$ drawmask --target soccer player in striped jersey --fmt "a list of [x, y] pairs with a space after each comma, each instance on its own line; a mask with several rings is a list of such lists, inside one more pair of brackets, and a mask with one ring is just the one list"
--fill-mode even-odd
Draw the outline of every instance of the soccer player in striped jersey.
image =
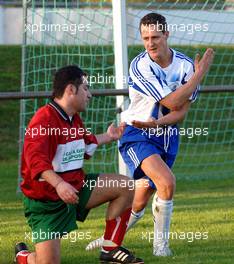
[[[206, 73], [213, 59], [214, 53], [212, 49], [207, 49], [202, 58], [197, 54], [194, 62], [183, 54], [169, 47], [167, 41], [169, 34], [165, 17], [156, 13], [149, 13], [141, 19], [139, 28], [144, 45], [145, 51], [136, 56], [131, 63], [129, 73], [129, 90], [130, 104], [127, 110], [122, 113], [122, 121], [128, 123], [119, 143], [119, 150], [134, 179], [141, 179], [142, 184], [137, 183], [136, 187], [131, 216], [128, 225], [128, 229], [132, 227], [144, 214], [144, 210], [150, 198], [155, 191], [157, 185], [157, 192], [154, 196], [152, 206], [152, 211], [154, 219], [154, 231], [153, 254], [156, 256], [169, 256], [173, 254], [169, 248], [168, 237], [173, 206], [173, 197], [175, 190], [176, 181], [171, 169], [177, 155], [179, 143], [179, 133], [177, 123], [183, 120], [192, 102], [196, 100], [199, 88], [199, 84]], [[86, 249], [91, 249], [101, 244], [101, 239], [91, 242]], [[147, 178], [148, 183], [146, 187], [144, 182]]]

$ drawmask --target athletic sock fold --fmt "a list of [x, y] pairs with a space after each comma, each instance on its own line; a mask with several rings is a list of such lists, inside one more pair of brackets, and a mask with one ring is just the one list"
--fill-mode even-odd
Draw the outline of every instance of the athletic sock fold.
[[134, 212], [132, 209], [128, 224], [127, 231], [133, 227], [143, 216], [145, 211], [145, 208], [139, 212]]

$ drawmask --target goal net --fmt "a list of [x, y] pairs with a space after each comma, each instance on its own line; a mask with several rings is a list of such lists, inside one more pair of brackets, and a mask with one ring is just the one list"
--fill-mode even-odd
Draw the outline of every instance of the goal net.
[[[202, 92], [192, 107], [186, 119], [181, 126], [181, 144], [179, 154], [174, 169], [175, 173], [178, 178], [194, 179], [227, 177], [234, 172], [233, 160], [234, 156], [234, 95], [233, 91], [234, 81], [234, 31], [233, 27], [234, 15], [234, 4], [232, 0], [228, 1], [219, 0], [195, 1], [186, 0], [176, 1], [169, 0], [165, 1], [130, 1], [126, 2], [126, 24], [128, 52], [128, 63], [143, 49], [138, 29], [139, 20], [145, 14], [152, 11], [161, 13], [165, 16], [169, 25], [170, 34], [169, 41], [170, 46], [192, 58], [198, 52], [203, 53], [206, 47], [211, 46], [215, 49], [215, 61], [202, 84]], [[98, 0], [44, 1], [24, 0], [24, 42], [22, 52], [22, 91], [50, 91], [52, 84], [52, 75], [58, 68], [69, 64], [77, 64], [89, 74], [90, 78], [91, 89], [115, 89], [115, 53], [113, 33], [113, 16], [112, 1]], [[109, 124], [118, 119], [116, 96], [99, 96], [93, 97], [86, 113], [82, 114], [86, 126], [92, 129], [93, 133], [101, 133], [106, 130]], [[86, 163], [86, 169], [90, 172], [118, 172], [118, 152], [116, 143], [101, 147], [97, 152], [94, 158]], [[36, 110], [49, 99], [28, 99], [21, 101], [20, 126], [20, 152], [22, 147], [25, 127]], [[125, 96], [125, 102], [129, 100]]]

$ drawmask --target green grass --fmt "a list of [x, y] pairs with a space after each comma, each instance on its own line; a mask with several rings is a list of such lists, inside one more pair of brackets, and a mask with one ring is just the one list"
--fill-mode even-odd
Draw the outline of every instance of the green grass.
[[[113, 74], [113, 67], [114, 63], [113, 50], [112, 46], [72, 46], [68, 47], [64, 46], [28, 46], [26, 54], [28, 59], [27, 70], [33, 72], [28, 75], [26, 85], [32, 85], [37, 90], [51, 89], [51, 74], [55, 69], [57, 65], [61, 65], [77, 63], [87, 70], [89, 74], [97, 74], [98, 72], [104, 76]], [[193, 106], [186, 120], [185, 126], [198, 126], [209, 127], [210, 131], [209, 138], [205, 137], [195, 137], [191, 144], [197, 140], [222, 142], [233, 137], [234, 122], [232, 122], [234, 118], [234, 106], [233, 93], [228, 93], [222, 94], [202, 94]], [[0, 114], [1, 118], [0, 127], [0, 160], [15, 160], [18, 154], [19, 112], [19, 101], [13, 101], [9, 100], [0, 102]], [[0, 46], [0, 92], [5, 91], [19, 91], [20, 87], [21, 57], [21, 46]], [[215, 47], [216, 53], [214, 63], [210, 70], [209, 74], [204, 83], [217, 85], [222, 84], [230, 85], [234, 83], [234, 48], [230, 46], [222, 46], [220, 47]], [[96, 120], [96, 123], [92, 122], [92, 128], [97, 132], [103, 132], [103, 126], [115, 118], [115, 98], [104, 98], [101, 97], [93, 99], [89, 107], [95, 111], [88, 111], [85, 116], [86, 120]], [[186, 53], [189, 56], [193, 57], [197, 51], [203, 52], [205, 48], [196, 46], [176, 46], [175, 48]], [[129, 46], [129, 61], [142, 50], [142, 46]], [[44, 100], [36, 100], [37, 106], [32, 99], [27, 106], [33, 113], [40, 105], [44, 104]], [[101, 85], [97, 84], [92, 88], [105, 88], [105, 84]], [[100, 54], [94, 61], [91, 54]], [[51, 70], [41, 71], [42, 68]], [[114, 88], [113, 84], [107, 87]], [[105, 111], [106, 108], [113, 110]], [[218, 137], [216, 131], [220, 132]], [[225, 118], [224, 122], [219, 122]], [[83, 53], [85, 56], [78, 55]], [[99, 111], [94, 110], [98, 107]], [[56, 54], [60, 54], [59, 58]], [[34, 55], [34, 60], [31, 59]], [[27, 120], [32, 116], [30, 115]]]
[[[209, 127], [210, 131], [209, 137], [188, 139], [182, 138], [181, 150], [176, 163], [175, 170], [178, 179], [174, 212], [171, 231], [180, 234], [184, 232], [208, 232], [208, 239], [196, 240], [190, 243], [184, 239], [172, 239], [171, 244], [175, 254], [172, 258], [158, 259], [153, 258], [151, 253], [152, 249], [151, 243], [142, 237], [142, 232], [152, 232], [153, 226], [149, 207], [145, 216], [134, 230], [130, 231], [125, 240], [125, 244], [139, 255], [144, 258], [146, 263], [171, 263], [232, 264], [234, 257], [233, 247], [234, 241], [234, 217], [233, 200], [234, 196], [233, 175], [233, 159], [234, 155], [232, 146], [234, 131], [233, 92], [224, 94], [203, 94], [193, 106], [186, 120], [185, 127], [196, 126]], [[18, 152], [19, 101], [0, 101], [0, 169], [1, 173], [0, 182], [1, 189], [0, 198], [0, 264], [11, 264], [14, 243], [24, 239], [25, 233], [30, 231], [23, 214], [23, 210], [20, 196], [16, 194], [17, 184], [18, 166], [17, 162]], [[20, 85], [21, 50], [19, 46], [0, 46], [0, 91], [17, 91]], [[29, 76], [29, 84], [36, 80], [38, 84], [44, 77], [49, 87], [50, 83], [49, 71], [41, 75], [37, 70], [37, 65], [54, 68], [56, 61], [56, 52], [62, 53], [59, 64], [78, 62], [83, 66], [90, 63], [90, 56], [80, 58], [67, 56], [62, 47], [30, 47], [28, 55], [33, 52], [38, 53], [38, 65], [31, 63], [29, 69], [35, 69], [34, 74]], [[217, 56], [209, 76], [206, 80], [208, 84], [234, 84], [234, 72], [233, 48], [229, 47], [216, 47]], [[81, 239], [74, 243], [65, 239], [62, 243], [62, 263], [98, 263], [98, 251], [88, 253], [84, 251], [84, 247], [91, 240], [87, 239]], [[107, 124], [107, 120], [115, 119], [115, 110], [114, 99], [95, 98], [90, 106], [94, 108], [99, 106], [99, 111], [88, 111], [86, 115], [87, 120], [96, 120], [95, 127], [100, 133]], [[87, 221], [79, 225], [79, 232], [91, 232], [92, 239], [101, 235], [104, 227], [104, 206], [92, 211]], [[117, 149], [113, 144], [111, 151], [98, 152], [94, 159], [94, 166], [86, 165], [87, 170], [103, 171], [100, 164], [105, 163], [105, 168], [110, 172], [116, 169]], [[109, 65], [113, 65], [112, 49], [108, 47], [103, 48], [109, 55], [97, 59], [96, 66], [104, 66], [107, 70]], [[102, 51], [100, 47], [94, 47], [87, 50], [83, 47], [73, 47], [75, 53], [83, 52], [90, 53]], [[140, 47], [129, 48], [129, 53], [131, 58], [140, 51]], [[192, 56], [198, 47], [191, 47], [188, 55]], [[48, 53], [47, 57], [40, 56], [43, 52]], [[105, 111], [105, 107], [109, 109], [112, 108], [111, 112]], [[107, 71], [111, 74], [112, 66]], [[42, 89], [44, 87], [39, 85], [38, 88]], [[89, 126], [95, 123], [90, 121]], [[197, 166], [197, 161], [202, 166]]]
[[[193, 104], [185, 121], [182, 127], [207, 127], [209, 130], [209, 136], [198, 137], [196, 136], [191, 139], [185, 137], [181, 137], [181, 147], [183, 156], [179, 156], [175, 170], [183, 177], [190, 177], [185, 175], [187, 172], [186, 166], [194, 168], [193, 175], [201, 175], [199, 167], [195, 169], [194, 165], [198, 160], [203, 164], [202, 173], [208, 172], [212, 177], [214, 172], [218, 178], [220, 173], [226, 173], [226, 168], [232, 166], [232, 160], [234, 155], [232, 145], [234, 134], [234, 106], [233, 93], [214, 93], [212, 94], [201, 94], [195, 104]], [[33, 84], [35, 89], [42, 90], [46, 89], [51, 89], [51, 74], [58, 65], [77, 63], [83, 67], [91, 74], [113, 74], [113, 47], [109, 46], [28, 46], [26, 52], [28, 61], [27, 66], [27, 71], [31, 71], [27, 78], [26, 85]], [[0, 114], [1, 118], [0, 127], [0, 160], [16, 160], [18, 156], [19, 112], [19, 101], [8, 100], [0, 102]], [[21, 46], [0, 46], [0, 91], [16, 91], [20, 89], [21, 53]], [[89, 106], [89, 110], [85, 113], [84, 117], [87, 126], [92, 128], [95, 133], [102, 133], [110, 122], [116, 119], [116, 105], [114, 97], [98, 97], [93, 98]], [[207, 84], [225, 84], [229, 85], [234, 83], [234, 48], [229, 46], [215, 47], [216, 53], [214, 63], [205, 82]], [[97, 155], [102, 159], [105, 164], [108, 171], [116, 170], [116, 163], [113, 158], [114, 152], [114, 146], [110, 149], [106, 149]], [[177, 46], [176, 49], [183, 51], [192, 58], [199, 49], [202, 53], [205, 47], [191, 46]], [[27, 123], [30, 119], [32, 114], [40, 105], [44, 104], [44, 100], [30, 100], [27, 105], [27, 112], [30, 108], [31, 113], [26, 117]], [[142, 50], [142, 46], [129, 46], [129, 61]], [[100, 54], [94, 61], [91, 54]], [[104, 86], [98, 84], [92, 88], [104, 88]], [[96, 170], [98, 165], [92, 166], [92, 170]], [[41, 71], [42, 67], [43, 69], [52, 69]], [[80, 57], [79, 53], [85, 55]], [[114, 89], [114, 84], [110, 86]], [[209, 155], [210, 151], [214, 155]]]
[[[155, 263], [162, 264], [166, 263], [177, 264], [187, 263], [214, 264], [229, 264], [233, 263], [234, 253], [233, 249], [234, 237], [234, 212], [233, 203], [234, 195], [233, 176], [228, 179], [222, 179], [198, 181], [178, 181], [174, 204], [175, 204], [173, 217], [172, 221], [171, 232], [177, 232], [178, 239], [171, 239], [171, 247], [174, 252], [174, 256], [170, 258], [156, 258], [152, 256], [152, 242], [149, 235], [153, 231], [153, 226], [151, 212], [149, 206], [143, 219], [139, 222], [137, 226], [128, 233], [123, 244], [145, 259], [145, 263]], [[29, 245], [31, 250], [33, 249], [32, 243], [27, 239], [25, 240], [25, 232], [30, 232], [23, 214], [23, 209], [21, 199], [16, 193], [17, 162], [1, 162], [0, 165], [1, 176], [0, 181], [1, 190], [0, 197], [0, 213], [1, 219], [0, 226], [0, 264], [8, 264], [12, 263], [14, 244], [18, 241], [26, 241]], [[104, 224], [105, 205], [99, 208], [93, 209], [85, 223], [80, 223], [76, 236], [76, 243], [71, 235], [69, 240], [62, 240], [62, 264], [79, 263], [85, 263], [89, 264], [98, 263], [98, 251], [90, 252], [83, 251], [85, 246], [92, 239], [102, 235]], [[196, 233], [197, 239], [192, 239], [192, 233]], [[204, 239], [207, 231], [208, 238]]]
[[[9, 101], [0, 101], [0, 115], [1, 119], [0, 126], [0, 160], [5, 160], [16, 159], [18, 154], [18, 138], [19, 116], [19, 101]], [[21, 58], [21, 50], [20, 46], [0, 46], [0, 80], [1, 78], [0, 87], [0, 92], [13, 91], [19, 91], [20, 87]]]

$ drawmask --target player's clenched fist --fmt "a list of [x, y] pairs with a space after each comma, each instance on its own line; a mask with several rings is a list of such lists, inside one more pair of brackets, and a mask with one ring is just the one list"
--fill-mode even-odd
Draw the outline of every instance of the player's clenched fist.
[[65, 203], [70, 204], [77, 204], [79, 200], [78, 195], [77, 196], [78, 191], [70, 184], [64, 181], [61, 181], [61, 182], [57, 184], [56, 189], [57, 193], [59, 196]]

